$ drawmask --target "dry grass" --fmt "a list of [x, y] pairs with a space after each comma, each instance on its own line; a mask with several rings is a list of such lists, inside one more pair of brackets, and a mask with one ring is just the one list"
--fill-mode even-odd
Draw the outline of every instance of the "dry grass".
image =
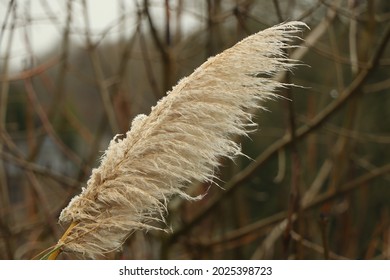
[[119, 249], [125, 240], [134, 230], [145, 229], [154, 229], [153, 221], [163, 221], [168, 202], [173, 195], [178, 195], [185, 199], [196, 199], [189, 196], [184, 192], [185, 187], [195, 182], [212, 182], [222, 157], [233, 158], [241, 154], [241, 146], [232, 140], [237, 136], [244, 136], [255, 127], [251, 112], [260, 108], [262, 101], [274, 97], [276, 90], [284, 85], [270, 78], [277, 73], [290, 69], [293, 65], [285, 56], [285, 51], [293, 35], [297, 33], [304, 24], [300, 22], [292, 22], [270, 28], [248, 37], [222, 53], [210, 59], [197, 69], [189, 76], [181, 80], [152, 110], [149, 116], [139, 115], [132, 122], [131, 130], [124, 136], [118, 135], [112, 140], [102, 159], [100, 167], [93, 170], [92, 175], [81, 195], [75, 197], [59, 216], [62, 223], [77, 223], [60, 243], [61, 249], [65, 251], [77, 252], [88, 257], [93, 257]]

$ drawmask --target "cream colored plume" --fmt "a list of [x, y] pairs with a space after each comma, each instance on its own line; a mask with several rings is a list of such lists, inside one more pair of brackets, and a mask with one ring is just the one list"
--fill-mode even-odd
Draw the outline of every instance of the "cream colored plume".
[[245, 135], [254, 128], [251, 112], [261, 107], [261, 101], [275, 96], [275, 90], [285, 85], [270, 78], [279, 71], [289, 70], [295, 64], [285, 57], [285, 50], [294, 36], [305, 24], [298, 22], [290, 22], [264, 30], [245, 39], [201, 65], [192, 75], [183, 79], [163, 98], [153, 107], [149, 116], [140, 115], [134, 119], [131, 128], [124, 137], [114, 137], [102, 158], [100, 167], [93, 170], [92, 175], [82, 193], [72, 199], [59, 218], [61, 223], [73, 223], [58, 245], [62, 250], [76, 252], [88, 258], [92, 258], [110, 251], [120, 249], [121, 245], [134, 230], [153, 228], [154, 221], [163, 221], [169, 199], [176, 194], [186, 199], [193, 199], [185, 194], [185, 187], [196, 181], [213, 181], [215, 172], [221, 157], [233, 158], [241, 153], [240, 145], [232, 141], [235, 136]]

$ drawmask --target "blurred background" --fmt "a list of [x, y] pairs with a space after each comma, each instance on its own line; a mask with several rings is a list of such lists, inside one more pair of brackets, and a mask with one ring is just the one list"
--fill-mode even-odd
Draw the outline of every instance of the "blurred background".
[[[250, 158], [240, 157], [234, 163], [223, 159], [216, 187], [199, 183], [189, 186], [188, 192], [193, 195], [208, 193], [202, 201], [188, 202], [175, 198], [170, 202], [166, 228], [168, 232], [137, 232], [131, 235], [120, 252], [108, 254], [106, 259], [390, 259], [390, 66], [390, 2], [385, 0], [152, 0], [87, 1], [83, 0], [0, 0], [0, 259], [30, 259], [43, 250], [55, 244], [68, 225], [59, 225], [56, 218], [72, 197], [80, 192], [113, 136], [127, 131], [134, 116], [140, 113], [148, 114], [152, 106], [183, 77], [188, 75], [209, 57], [222, 51], [249, 35], [279, 23], [294, 20], [304, 21], [310, 28], [299, 34], [304, 40], [295, 40], [300, 48], [288, 50], [291, 57], [302, 62], [294, 71], [275, 77], [281, 81], [298, 85], [279, 92], [284, 98], [266, 103], [267, 112], [257, 112], [258, 131], [241, 140], [243, 152]], [[64, 253], [60, 258], [71, 259], [79, 257]]]

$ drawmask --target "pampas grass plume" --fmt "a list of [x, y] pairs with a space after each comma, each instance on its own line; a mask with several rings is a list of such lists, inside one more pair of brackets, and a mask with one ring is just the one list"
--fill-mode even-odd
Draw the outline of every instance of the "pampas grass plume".
[[60, 223], [72, 223], [71, 227], [58, 243], [58, 247], [63, 251], [76, 252], [87, 258], [94, 258], [105, 253], [119, 249], [128, 236], [135, 230], [147, 230], [155, 228], [154, 221], [164, 221], [168, 201], [172, 196], [177, 195], [185, 199], [195, 199], [185, 194], [185, 187], [196, 181], [212, 182], [221, 157], [233, 158], [241, 154], [240, 145], [233, 141], [233, 137], [245, 135], [254, 128], [251, 112], [261, 107], [261, 101], [274, 97], [276, 89], [285, 86], [269, 77], [279, 72], [288, 70], [295, 64], [285, 56], [285, 50], [294, 36], [305, 24], [298, 22], [289, 22], [265, 30], [246, 38], [231, 48], [208, 60], [189, 76], [181, 80], [151, 111], [149, 116], [139, 115], [132, 122], [131, 129], [124, 137], [116, 136], [112, 139], [102, 158], [100, 166], [92, 171], [92, 174], [81, 194], [73, 198], [59, 216]]

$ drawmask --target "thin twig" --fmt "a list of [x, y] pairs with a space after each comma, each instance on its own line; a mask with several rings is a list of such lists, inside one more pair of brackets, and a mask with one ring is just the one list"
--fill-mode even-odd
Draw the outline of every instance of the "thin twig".
[[[336, 192], [332, 193], [327, 193], [319, 194], [309, 202], [306, 205], [302, 206], [302, 212], [305, 212], [317, 207], [327, 202], [354, 191], [359, 188], [366, 187], [368, 182], [386, 174], [390, 174], [390, 164], [372, 170], [349, 182], [340, 187]], [[224, 243], [229, 242], [243, 238], [249, 235], [256, 234], [261, 230], [280, 222], [286, 219], [288, 213], [284, 211], [273, 215], [261, 220], [255, 222], [244, 227], [231, 231], [222, 238], [206, 242], [202, 242], [203, 246], [215, 246]]]
[[169, 19], [170, 21], [169, 5], [169, 1], [165, 1], [166, 21], [165, 42], [161, 40], [159, 36], [149, 10], [149, 5], [150, 5], [148, 0], [144, 0], [144, 11], [147, 17], [149, 25], [152, 38], [158, 51], [159, 51], [162, 63], [163, 87], [163, 91], [164, 93], [171, 89], [174, 81], [175, 75], [175, 70], [174, 65], [172, 48], [170, 36], [170, 26]]
[[[13, 213], [11, 210], [11, 205], [10, 201], [9, 196], [7, 177], [4, 161], [0, 158], [0, 199], [1, 203], [0, 210], [0, 216], [1, 218], [7, 226], [13, 223]], [[2, 74], [5, 78], [9, 75], [9, 59], [11, 51], [13, 38], [15, 29], [16, 14], [17, 4], [13, 1], [9, 4], [13, 4], [8, 8], [11, 9], [12, 7], [12, 18], [10, 30], [8, 36], [8, 41], [6, 46], [5, 55], [5, 61], [2, 67], [3, 69]], [[1, 84], [0, 95], [0, 133], [5, 133], [7, 129], [6, 124], [6, 119], [8, 103], [9, 87], [9, 82], [7, 78]], [[3, 141], [0, 141], [0, 152], [4, 152], [4, 146]]]
[[1, 45], [3, 37], [3, 35], [4, 35], [8, 20], [12, 10], [15, 3], [15, 0], [10, 0], [12, 1], [9, 1], [6, 13], [4, 19], [4, 20], [1, 27], [0, 34], [0, 45]]
[[[43, 115], [47, 116], [47, 120], [49, 120], [54, 123], [61, 111], [63, 105], [63, 101], [65, 94], [65, 85], [68, 61], [69, 54], [70, 36], [70, 27], [72, 20], [72, 1], [67, 1], [67, 15], [66, 24], [65, 28], [63, 32], [63, 39], [62, 50], [60, 58], [60, 68], [57, 76], [56, 85], [55, 95], [50, 105], [47, 115], [45, 114]], [[39, 137], [33, 150], [30, 150], [28, 158], [32, 161], [37, 157], [40, 151], [43, 146], [43, 142], [47, 136], [43, 135]], [[25, 80], [27, 81], [33, 78], [33, 76], [27, 76]]]
[[[291, 234], [292, 238], [297, 241], [302, 243], [302, 245], [318, 253], [323, 254], [324, 252], [324, 248], [319, 245], [312, 242], [304, 238], [296, 232], [292, 231]], [[331, 251], [329, 253], [329, 257], [330, 259], [343, 260], [347, 260], [349, 259], [345, 257], [337, 254]]]
[[10, 82], [22, 80], [29, 78], [32, 78], [44, 72], [57, 65], [60, 60], [59, 57], [54, 57], [47, 60], [47, 61], [40, 64], [31, 68], [24, 70], [13, 75], [8, 75], [7, 77], [3, 76], [0, 76], [0, 82], [8, 81]]
[[108, 118], [111, 130], [115, 134], [119, 132], [119, 129], [114, 108], [113, 107], [111, 97], [107, 87], [104, 81], [104, 75], [102, 67], [98, 53], [96, 47], [93, 43], [91, 39], [90, 32], [90, 26], [88, 14], [88, 9], [87, 2], [84, 0], [82, 1], [83, 9], [83, 14], [85, 25], [85, 33], [87, 48], [94, 72], [96, 81], [102, 100], [104, 108]]
[[49, 118], [43, 109], [40, 103], [38, 102], [37, 95], [33, 86], [31, 79], [26, 79], [24, 85], [29, 99], [33, 105], [40, 119], [47, 134], [59, 148], [62, 153], [68, 158], [74, 162], [75, 164], [80, 165], [82, 162], [81, 158], [74, 152], [66, 146], [66, 145], [58, 135], [49, 120]]
[[35, 164], [24, 159], [19, 156], [20, 157], [17, 157], [11, 154], [4, 151], [3, 150], [0, 154], [1, 158], [10, 162], [28, 171], [34, 172], [34, 173], [46, 176], [51, 178], [55, 180], [60, 183], [62, 187], [69, 186], [74, 186], [79, 184], [79, 182], [75, 180], [70, 177], [60, 174], [58, 174], [51, 170], [39, 165]]
[[323, 248], [324, 259], [328, 260], [329, 258], [329, 253], [328, 236], [327, 232], [328, 226], [328, 218], [323, 215], [321, 215], [320, 218], [320, 223], [319, 221], [321, 232], [321, 236], [322, 240]]

